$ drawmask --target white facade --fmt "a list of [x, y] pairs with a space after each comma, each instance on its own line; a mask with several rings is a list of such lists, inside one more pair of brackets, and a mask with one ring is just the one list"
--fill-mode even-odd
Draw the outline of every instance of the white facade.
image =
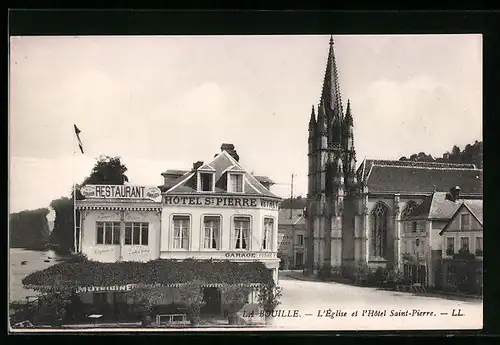
[[118, 195], [109, 193], [98, 193], [101, 186], [89, 185], [82, 188], [82, 194], [87, 194], [85, 200], [77, 201], [77, 206], [80, 216], [80, 223], [79, 252], [86, 255], [90, 260], [105, 262], [132, 261], [140, 261], [145, 262], [159, 258], [161, 231], [161, 197], [159, 189], [153, 187], [149, 188], [150, 193], [149, 198], [144, 191], [148, 187], [132, 186], [106, 186], [106, 188], [134, 188], [143, 191], [139, 194]]
[[[277, 258], [278, 244], [277, 240], [278, 218], [278, 203], [276, 199], [262, 197], [199, 195], [192, 196], [180, 195], [165, 195], [161, 221], [163, 225], [160, 243], [160, 259], [184, 259], [188, 258], [199, 259], [229, 260], [239, 262], [262, 261], [272, 272], [276, 283], [278, 278], [279, 259]], [[235, 204], [237, 199], [237, 204], [246, 206], [228, 206], [228, 204]]]

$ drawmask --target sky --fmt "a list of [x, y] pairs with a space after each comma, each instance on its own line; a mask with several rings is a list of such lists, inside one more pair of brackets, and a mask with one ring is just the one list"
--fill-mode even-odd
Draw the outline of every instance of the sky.
[[[319, 102], [329, 46], [329, 36], [150, 36], [10, 37], [9, 161], [10, 213], [48, 206], [51, 200], [68, 195], [74, 182], [81, 182], [90, 172], [99, 155], [120, 156], [127, 169], [130, 184], [159, 185], [163, 183], [162, 172], [168, 169], [190, 170], [194, 161], [210, 161], [224, 143], [234, 144], [243, 166], [250, 172], [268, 176], [277, 183], [271, 190], [279, 196], [288, 197], [291, 191], [291, 177], [294, 173], [293, 195], [307, 195], [307, 131], [311, 107]], [[482, 35], [426, 35], [356, 36], [334, 36], [339, 79], [344, 109], [349, 98], [354, 121], [354, 132], [358, 166], [364, 158], [395, 159], [423, 151], [439, 157], [455, 145], [462, 147], [482, 138]], [[85, 153], [76, 152], [73, 123], [79, 127]]]

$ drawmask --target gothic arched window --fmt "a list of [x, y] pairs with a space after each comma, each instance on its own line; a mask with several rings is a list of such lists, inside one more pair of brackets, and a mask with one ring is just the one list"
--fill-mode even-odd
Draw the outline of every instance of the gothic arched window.
[[409, 201], [405, 206], [401, 214], [401, 219], [403, 222], [403, 228], [405, 233], [407, 233], [411, 232], [414, 227], [414, 223], [412, 222], [404, 222], [405, 219], [417, 208], [417, 204], [413, 201]]
[[387, 206], [379, 201], [375, 206], [371, 212], [371, 237], [372, 243], [371, 247], [373, 255], [372, 256], [380, 257], [384, 258], [386, 254], [387, 248], [387, 233], [388, 217], [389, 211]]

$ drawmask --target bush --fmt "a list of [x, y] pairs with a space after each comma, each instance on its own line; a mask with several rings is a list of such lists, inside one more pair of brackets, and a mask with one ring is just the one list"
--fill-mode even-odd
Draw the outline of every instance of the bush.
[[360, 264], [362, 265], [358, 265], [355, 269], [354, 276], [355, 283], [359, 285], [367, 285], [369, 276], [372, 274], [370, 269], [369, 269], [368, 265], [364, 264]]
[[247, 302], [248, 297], [252, 289], [248, 287], [236, 285], [231, 285], [223, 287], [222, 292], [222, 296], [224, 308], [224, 312], [229, 316], [235, 315]]
[[274, 285], [268, 284], [261, 284], [258, 289], [258, 297], [257, 295], [259, 307], [261, 307], [266, 313], [274, 311], [279, 304], [281, 304], [280, 299], [282, 295], [282, 288]]
[[203, 297], [202, 289], [203, 283], [199, 281], [193, 281], [179, 287], [179, 291], [181, 296], [182, 301], [186, 304], [189, 312], [189, 317], [192, 325], [197, 324], [199, 320], [201, 307], [205, 304]]
[[385, 282], [384, 284], [386, 287], [395, 289], [397, 285], [399, 285], [403, 284], [404, 280], [404, 275], [401, 271], [396, 269], [395, 271], [394, 269], [389, 271], [386, 274]]

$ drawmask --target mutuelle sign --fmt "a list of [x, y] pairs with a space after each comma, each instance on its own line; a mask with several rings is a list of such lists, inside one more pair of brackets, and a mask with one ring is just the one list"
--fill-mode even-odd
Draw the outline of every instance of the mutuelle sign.
[[257, 208], [279, 209], [279, 201], [260, 198], [229, 196], [184, 196], [166, 195], [164, 199], [165, 205], [186, 206], [209, 206], [214, 207]]
[[85, 185], [80, 189], [80, 193], [86, 198], [107, 199], [147, 199], [155, 201], [161, 201], [161, 190], [157, 187], [151, 186], [125, 185]]

